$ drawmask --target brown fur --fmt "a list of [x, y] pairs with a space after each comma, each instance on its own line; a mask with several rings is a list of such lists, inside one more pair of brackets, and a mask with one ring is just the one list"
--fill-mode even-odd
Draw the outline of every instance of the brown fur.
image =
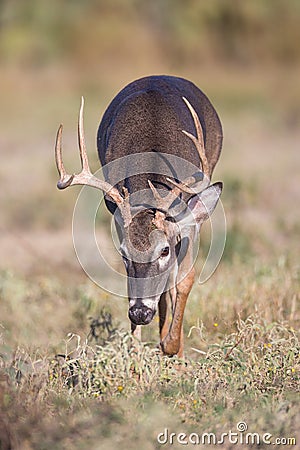
[[[100, 161], [104, 167], [104, 175], [107, 182], [116, 187], [120, 193], [126, 188], [130, 194], [149, 189], [149, 180], [154, 187], [170, 191], [173, 187], [166, 177], [180, 180], [174, 167], [170, 167], [170, 174], [163, 175], [166, 165], [160, 153], [170, 154], [179, 157], [203, 170], [203, 164], [194, 142], [186, 135], [197, 136], [197, 128], [190, 111], [183, 100], [184, 96], [192, 106], [197, 117], [206, 158], [206, 174], [210, 180], [212, 173], [220, 155], [222, 144], [222, 128], [217, 113], [208, 99], [194, 84], [181, 78], [166, 76], [152, 76], [137, 80], [125, 87], [113, 100], [107, 109], [99, 126], [97, 142]], [[185, 237], [190, 243], [185, 254], [178, 267], [178, 273], [169, 273], [169, 288], [160, 295], [158, 306], [161, 347], [164, 354], [183, 356], [183, 317], [187, 299], [193, 284], [195, 275], [192, 266], [192, 243], [197, 229], [192, 225]], [[167, 211], [163, 211], [157, 207], [157, 210], [146, 210], [137, 214], [124, 231], [125, 249], [147, 253], [151, 248], [150, 236], [153, 229], [159, 230], [165, 237], [170, 246], [170, 260], [176, 261], [175, 246], [181, 239], [172, 223], [166, 221]], [[127, 273], [131, 280], [130, 291], [134, 293], [139, 315], [145, 306], [134, 285], [135, 279], [155, 276], [159, 263], [141, 263], [127, 260]], [[152, 153], [154, 159], [139, 158], [133, 159], [130, 164], [138, 164], [139, 175], [126, 176], [126, 167], [115, 165], [107, 170], [106, 165], [125, 156]], [[135, 336], [140, 338], [140, 325], [135, 325], [132, 317], [132, 331]], [[116, 204], [107, 197], [106, 205], [113, 214], [116, 209]], [[168, 323], [169, 310], [172, 312], [172, 321]], [[203, 215], [199, 218], [199, 223], [207, 218]], [[125, 176], [120, 182], [120, 170]], [[188, 194], [183, 194], [184, 200], [189, 200]], [[187, 174], [190, 178], [195, 172]]]

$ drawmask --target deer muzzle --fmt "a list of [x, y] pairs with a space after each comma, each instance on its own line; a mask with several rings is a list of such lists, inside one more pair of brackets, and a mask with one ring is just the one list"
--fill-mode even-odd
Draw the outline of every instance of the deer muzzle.
[[136, 325], [146, 325], [150, 323], [155, 315], [156, 309], [152, 308], [149, 307], [142, 303], [138, 303], [130, 307], [129, 310], [128, 314], [130, 321]]

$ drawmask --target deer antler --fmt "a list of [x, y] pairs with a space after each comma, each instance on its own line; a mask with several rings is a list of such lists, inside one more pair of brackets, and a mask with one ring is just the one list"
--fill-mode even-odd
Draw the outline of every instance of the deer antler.
[[[184, 130], [181, 131], [192, 140], [198, 152], [201, 163], [202, 173], [197, 173], [179, 183], [169, 178], [166, 179], [175, 186], [166, 196], [162, 197], [160, 195], [149, 179], [148, 182], [159, 209], [167, 211], [177, 196], [178, 197], [182, 191], [183, 192], [194, 195], [199, 193], [207, 187], [210, 183], [210, 168], [206, 154], [202, 127], [198, 116], [195, 110], [186, 98], [182, 97], [188, 108], [193, 118], [197, 136], [195, 136]], [[192, 188], [191, 186], [198, 181], [202, 181], [200, 186], [196, 188]]]
[[210, 180], [210, 171], [209, 164], [207, 159], [206, 154], [204, 143], [204, 139], [202, 127], [198, 116], [196, 112], [192, 106], [187, 99], [183, 97], [184, 102], [185, 102], [189, 109], [193, 118], [196, 130], [197, 136], [196, 137], [184, 130], [182, 130], [184, 134], [188, 136], [194, 143], [200, 157], [202, 168], [204, 175]]
[[119, 191], [110, 184], [95, 177], [90, 171], [86, 149], [84, 136], [83, 117], [84, 99], [82, 96], [81, 101], [78, 123], [78, 140], [82, 169], [79, 174], [68, 174], [65, 169], [62, 158], [62, 135], [63, 125], [60, 125], [57, 134], [55, 148], [55, 155], [57, 168], [60, 176], [60, 179], [57, 184], [58, 189], [64, 189], [70, 186], [77, 185], [87, 185], [102, 190], [116, 203], [120, 210], [124, 221], [124, 226], [126, 227], [130, 224], [132, 219], [131, 215], [129, 199], [129, 194], [125, 192], [125, 197], [122, 197]]

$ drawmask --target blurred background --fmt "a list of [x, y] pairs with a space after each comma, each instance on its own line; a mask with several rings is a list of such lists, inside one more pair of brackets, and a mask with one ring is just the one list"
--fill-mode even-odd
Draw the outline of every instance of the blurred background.
[[[224, 143], [222, 155], [214, 175], [214, 180], [223, 179], [225, 186], [222, 198], [228, 222], [227, 244], [222, 262], [223, 266], [247, 262], [250, 271], [258, 261], [284, 268], [298, 257], [300, 232], [299, 213], [300, 70], [300, 2], [296, 0], [254, 0], [250, 1], [228, 0], [151, 0], [71, 0], [0, 0], [0, 148], [1, 154], [0, 177], [0, 228], [1, 268], [2, 284], [11, 276], [20, 280], [20, 292], [24, 292], [24, 280], [38, 280], [43, 285], [51, 280], [84, 283], [86, 278], [76, 259], [72, 245], [71, 226], [73, 208], [80, 188], [74, 188], [62, 193], [56, 189], [57, 176], [53, 149], [58, 124], [64, 122], [64, 158], [69, 171], [76, 171], [79, 167], [76, 127], [80, 96], [85, 96], [85, 127], [87, 146], [93, 172], [99, 168], [96, 150], [96, 132], [103, 113], [115, 94], [130, 81], [149, 74], [172, 74], [190, 79], [204, 91], [213, 103], [223, 123]], [[108, 223], [108, 216], [103, 212], [104, 231]], [[13, 290], [7, 298], [20, 296]]]
[[[0, 449], [116, 448], [124, 440], [124, 448], [157, 448], [154, 432], [170, 424], [170, 430], [227, 430], [246, 416], [251, 430], [267, 432], [275, 436], [299, 436], [299, 410], [296, 393], [299, 383], [299, 342], [297, 338], [300, 322], [299, 218], [300, 106], [300, 0], [0, 0], [0, 401]], [[81, 94], [85, 96], [85, 135], [92, 172], [100, 169], [96, 149], [97, 128], [107, 106], [120, 89], [133, 80], [151, 74], [170, 74], [187, 78], [200, 87], [213, 103], [222, 121], [224, 132], [223, 151], [212, 180], [224, 180], [222, 198], [227, 220], [227, 242], [221, 263], [211, 279], [201, 287], [195, 283], [184, 316], [185, 354], [187, 358], [181, 371], [175, 360], [149, 358], [147, 351], [129, 353], [127, 336], [121, 332], [129, 329], [127, 301], [100, 289], [89, 280], [77, 261], [72, 242], [72, 214], [80, 187], [60, 192], [56, 187], [58, 177], [54, 160], [54, 142], [59, 123], [64, 122], [64, 161], [69, 172], [78, 171], [80, 164], [77, 142], [77, 118]], [[109, 238], [111, 216], [102, 208], [98, 217], [100, 244]], [[143, 340], [153, 348], [158, 344], [158, 317], [143, 330]], [[210, 236], [207, 227], [201, 238], [199, 263], [208, 250]], [[108, 340], [115, 329], [119, 330], [125, 341]], [[81, 388], [75, 390], [75, 375], [78, 367]], [[105, 345], [100, 353], [96, 343]]]

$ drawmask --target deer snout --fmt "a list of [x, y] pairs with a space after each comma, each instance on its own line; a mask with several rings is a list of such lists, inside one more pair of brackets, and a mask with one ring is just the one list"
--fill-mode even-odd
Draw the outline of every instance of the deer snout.
[[149, 324], [152, 320], [155, 314], [155, 309], [150, 308], [145, 305], [141, 304], [139, 305], [135, 305], [129, 308], [128, 316], [129, 316], [130, 321], [136, 325], [145, 325]]

